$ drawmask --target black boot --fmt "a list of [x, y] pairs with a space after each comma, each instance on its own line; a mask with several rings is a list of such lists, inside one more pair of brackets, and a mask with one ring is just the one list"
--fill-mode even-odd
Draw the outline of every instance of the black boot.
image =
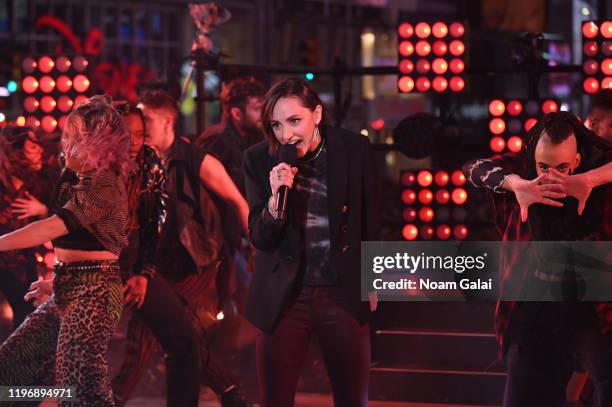
[[239, 386], [233, 386], [221, 395], [221, 407], [252, 407], [252, 405], [240, 391]]

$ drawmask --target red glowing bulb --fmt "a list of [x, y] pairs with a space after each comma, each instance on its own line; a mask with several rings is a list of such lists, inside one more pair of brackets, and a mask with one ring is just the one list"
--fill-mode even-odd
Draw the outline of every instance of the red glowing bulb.
[[407, 205], [412, 205], [416, 200], [417, 196], [416, 194], [413, 190], [407, 189], [402, 192], [402, 201]]
[[450, 227], [446, 225], [441, 225], [436, 228], [436, 234], [439, 240], [446, 240], [450, 238], [452, 232]]
[[427, 187], [431, 185], [433, 181], [433, 178], [432, 173], [426, 170], [422, 170], [418, 173], [417, 177], [417, 181], [419, 185], [423, 187]]
[[512, 152], [516, 153], [520, 152], [520, 151], [522, 147], [522, 139], [517, 136], [513, 136], [509, 138], [508, 143], [508, 149]]
[[425, 92], [429, 90], [431, 86], [431, 84], [430, 80], [426, 77], [419, 77], [416, 82], [416, 87], [419, 92]]
[[33, 96], [29, 96], [25, 98], [23, 103], [24, 107], [24, 108], [27, 112], [31, 113], [37, 110], [40, 104], [38, 100], [34, 97]]
[[23, 89], [25, 93], [34, 93], [38, 89], [39, 85], [38, 81], [32, 76], [26, 76], [22, 81], [22, 89]]
[[583, 82], [583, 87], [586, 93], [596, 93], [599, 89], [599, 83], [597, 79], [593, 77], [587, 77]]
[[423, 225], [420, 229], [420, 230], [419, 234], [422, 239], [427, 240], [431, 240], [434, 236], [434, 230], [432, 226], [427, 225]]
[[606, 75], [612, 75], [612, 58], [607, 58], [603, 60], [601, 64], [601, 68], [602, 72]]
[[438, 40], [440, 41], [436, 41], [433, 45], [433, 53], [438, 56], [442, 56], [446, 54], [448, 50], [448, 48], [447, 44], [443, 41]]
[[414, 88], [414, 81], [411, 77], [407, 76], [404, 76], [399, 79], [398, 83], [398, 87], [400, 91], [404, 93], [408, 93], [412, 91]]
[[553, 100], [546, 100], [542, 105], [542, 110], [544, 114], [547, 114], [553, 112], [557, 112], [558, 110], [558, 104]]
[[465, 32], [465, 28], [463, 24], [458, 22], [457, 22], [450, 24], [450, 32], [451, 36], [455, 37], [459, 37], [463, 36]]
[[417, 71], [422, 74], [425, 74], [429, 72], [431, 68], [431, 66], [430, 62], [424, 59], [421, 59], [417, 61], [416, 68]]
[[448, 33], [448, 28], [446, 24], [442, 22], [437, 22], [433, 24], [432, 30], [434, 37], [439, 38], [444, 38]]
[[415, 30], [417, 37], [424, 39], [430, 36], [431, 32], [431, 28], [428, 23], [422, 22], [421, 22], [416, 25]]
[[465, 68], [465, 64], [464, 63], [461, 59], [456, 58], [451, 60], [450, 65], [450, 71], [455, 74], [459, 74], [463, 72]]
[[503, 101], [497, 99], [493, 100], [489, 103], [489, 113], [493, 116], [502, 116], [505, 111], [505, 105]]
[[42, 126], [43, 130], [49, 133], [53, 132], [56, 128], [58, 123], [57, 120], [52, 116], [48, 115], [43, 117], [42, 122]]
[[455, 76], [450, 79], [450, 87], [453, 92], [458, 92], [462, 91], [465, 87], [465, 83], [462, 77]]
[[41, 108], [44, 112], [48, 113], [52, 112], [55, 108], [57, 104], [56, 100], [52, 97], [47, 95], [42, 97], [41, 102]]
[[456, 170], [452, 173], [451, 178], [451, 182], [456, 186], [461, 186], [465, 184], [466, 180], [466, 179], [462, 171], [458, 170]]
[[415, 209], [410, 207], [409, 208], [405, 208], [402, 212], [402, 216], [405, 222], [413, 222], [415, 221], [417, 217], [417, 213]]
[[508, 102], [507, 107], [508, 113], [512, 116], [516, 116], [520, 115], [523, 109], [522, 103], [521, 102], [516, 100], [511, 100], [513, 101]]
[[583, 62], [583, 70], [586, 74], [591, 75], [595, 75], [597, 72], [599, 68], [599, 64], [595, 60], [591, 59], [588, 59]]
[[419, 210], [419, 219], [423, 222], [428, 223], [432, 221], [434, 217], [434, 210], [428, 207], [424, 207]]
[[418, 234], [418, 230], [416, 226], [412, 224], [408, 224], [403, 227], [402, 234], [405, 240], [412, 240], [416, 239]]
[[453, 229], [453, 234], [456, 240], [464, 240], [468, 235], [468, 228], [464, 225], [456, 225]]
[[416, 53], [420, 56], [426, 56], [430, 54], [431, 50], [431, 45], [426, 41], [422, 40], [416, 43]]
[[409, 23], [402, 23], [398, 28], [398, 33], [401, 38], [409, 38], [413, 36], [414, 34], [414, 30], [413, 26]]
[[449, 202], [450, 198], [450, 194], [447, 190], [443, 189], [441, 189], [436, 192], [435, 196], [435, 200], [440, 204], [446, 204]]
[[592, 21], [588, 21], [590, 22], [585, 22], [582, 27], [582, 32], [584, 37], [589, 38], [594, 38], [596, 37], [598, 32], [598, 28], [596, 24]]
[[584, 54], [588, 56], [594, 56], [597, 54], [598, 50], [598, 46], [596, 42], [592, 41], [589, 41], [584, 43], [583, 50]]
[[493, 134], [498, 135], [502, 134], [505, 130], [506, 129], [506, 125], [504, 120], [500, 118], [494, 118], [490, 121], [489, 128], [489, 129]]
[[610, 89], [612, 86], [612, 77], [606, 77], [602, 80], [601, 84], [601, 88], [604, 89]]
[[403, 41], [399, 44], [398, 49], [399, 53], [404, 57], [406, 57], [411, 56], [414, 52], [414, 45], [409, 41]]
[[57, 80], [57, 88], [59, 92], [65, 93], [69, 92], [72, 86], [72, 81], [68, 76], [64, 75], [61, 75]]
[[413, 172], [404, 172], [401, 174], [401, 178], [400, 180], [402, 185], [407, 186], [411, 186], [416, 182], [416, 178]]
[[496, 136], [490, 139], [490, 149], [494, 152], [499, 153], [503, 151], [505, 147], [505, 141], [502, 137], [498, 136]]
[[56, 84], [53, 78], [49, 76], [43, 76], [40, 80], [40, 90], [45, 93], [49, 93], [52, 92], [55, 87]]
[[55, 64], [52, 58], [48, 56], [44, 56], [40, 58], [38, 62], [38, 66], [39, 70], [43, 73], [48, 73], [52, 71], [55, 65]]
[[441, 75], [445, 73], [448, 69], [448, 64], [445, 59], [441, 58], [435, 58], [432, 64], [432, 69], [436, 74]]
[[75, 77], [73, 81], [73, 86], [76, 91], [80, 93], [82, 93], [86, 92], [90, 85], [90, 81], [89, 80], [85, 75], [80, 74], [76, 76]]
[[457, 205], [461, 205], [465, 203], [467, 199], [467, 192], [462, 188], [455, 188], [452, 192], [451, 197], [452, 201]]
[[450, 44], [449, 49], [451, 54], [455, 56], [460, 56], [464, 53], [465, 49], [464, 43], [462, 41], [458, 40], [453, 40]]
[[424, 189], [420, 191], [419, 190], [418, 196], [419, 202], [426, 205], [431, 203], [433, 200], [433, 193], [428, 189]]
[[448, 86], [448, 81], [443, 77], [437, 76], [439, 77], [434, 78], [433, 82], [433, 86], [434, 90], [438, 92], [442, 92], [446, 90]]
[[533, 118], [530, 118], [525, 121], [524, 126], [525, 131], [527, 131], [527, 132], [537, 123], [537, 119]]
[[612, 38], [612, 22], [610, 21], [606, 21], [601, 24], [601, 26], [600, 31], [602, 36], [605, 38]]
[[404, 74], [408, 74], [413, 72], [414, 68], [414, 64], [411, 60], [405, 59], [400, 62], [399, 67], [400, 72]]
[[435, 175], [434, 180], [436, 184], [437, 185], [442, 187], [447, 185], [450, 179], [449, 174], [445, 171], [438, 171]]

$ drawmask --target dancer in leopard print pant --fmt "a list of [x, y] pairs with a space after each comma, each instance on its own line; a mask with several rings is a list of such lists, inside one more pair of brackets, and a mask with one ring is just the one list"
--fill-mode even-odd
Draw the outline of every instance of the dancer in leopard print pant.
[[62, 138], [62, 144], [66, 158], [66, 165], [54, 194], [51, 207], [52, 216], [0, 237], [0, 251], [20, 249], [53, 241], [57, 263], [53, 285], [55, 294], [26, 319], [22, 325], [0, 346], [0, 384], [5, 385], [51, 385], [75, 388], [76, 401], [61, 401], [60, 406], [115, 406], [109, 383], [106, 355], [109, 342], [122, 310], [122, 285], [119, 273], [118, 256], [127, 243], [126, 232], [128, 213], [125, 187], [122, 181], [129, 170], [128, 154], [130, 139], [121, 116], [113, 109], [109, 98], [94, 96], [74, 109], [68, 118]]

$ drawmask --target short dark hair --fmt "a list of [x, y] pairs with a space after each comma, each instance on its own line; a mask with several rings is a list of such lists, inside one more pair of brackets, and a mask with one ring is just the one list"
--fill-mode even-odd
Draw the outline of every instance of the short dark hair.
[[562, 142], [572, 135], [576, 135], [577, 147], [579, 151], [588, 146], [594, 146], [604, 151], [610, 150], [610, 144], [595, 133], [584, 126], [584, 124], [578, 117], [571, 113], [562, 111], [547, 114], [542, 118], [528, 131], [524, 141], [521, 154], [523, 159], [523, 178], [532, 179], [536, 176], [535, 163], [535, 149], [538, 142], [544, 133], [549, 137], [554, 144], [558, 144]]
[[223, 88], [220, 95], [220, 99], [224, 109], [224, 112], [228, 112], [231, 108], [236, 107], [243, 111], [244, 111], [248, 102], [248, 98], [252, 97], [257, 98], [264, 98], [266, 91], [264, 85], [259, 82], [253, 77], [247, 78], [237, 78], [227, 83]]
[[591, 99], [591, 103], [589, 113], [590, 116], [596, 110], [601, 110], [605, 112], [609, 112], [612, 111], [612, 89], [603, 89], [593, 95]]
[[[273, 110], [279, 99], [286, 97], [296, 97], [301, 101], [302, 105], [312, 111], [319, 105], [324, 106], [317, 92], [313, 90], [307, 82], [298, 78], [289, 78], [278, 82], [272, 86], [265, 96], [264, 105], [262, 111], [262, 123], [265, 137], [269, 145], [270, 152], [274, 152], [278, 149], [279, 143], [274, 134], [271, 124], [271, 119]], [[327, 124], [325, 109], [323, 109], [320, 124], [323, 125]]]
[[166, 91], [159, 89], [155, 89], [153, 90], [148, 90], [142, 93], [140, 97], [139, 104], [144, 105], [153, 109], [163, 109], [169, 111], [172, 115], [174, 122], [178, 119], [178, 109], [176, 100], [171, 94]]

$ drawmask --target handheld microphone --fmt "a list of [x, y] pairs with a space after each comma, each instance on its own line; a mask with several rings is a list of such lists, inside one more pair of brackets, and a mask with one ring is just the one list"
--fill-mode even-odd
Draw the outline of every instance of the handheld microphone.
[[[282, 144], [279, 149], [279, 162], [283, 163], [283, 162], [291, 166], [295, 166], [297, 159], [297, 149], [295, 144]], [[285, 184], [278, 189], [276, 200], [276, 208], [277, 220], [285, 220], [286, 216], [286, 212], [287, 198], [289, 189]]]

